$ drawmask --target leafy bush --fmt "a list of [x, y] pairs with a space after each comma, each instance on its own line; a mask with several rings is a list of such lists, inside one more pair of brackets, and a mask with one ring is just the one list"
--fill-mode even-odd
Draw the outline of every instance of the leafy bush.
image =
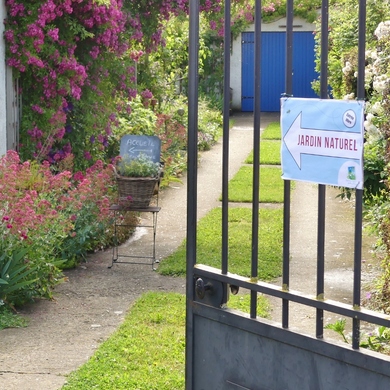
[[223, 122], [222, 113], [212, 108], [209, 103], [206, 99], [200, 99], [199, 103], [198, 130], [198, 150], [209, 150], [211, 146], [215, 144], [220, 137], [222, 133], [222, 128]]
[[20, 289], [25, 293], [27, 288], [37, 281], [29, 276], [34, 271], [34, 267], [30, 267], [25, 257], [27, 250], [25, 249], [18, 252], [14, 251], [10, 254], [4, 252], [0, 257], [0, 305], [5, 303], [12, 304], [18, 304], [22, 300], [21, 298]]

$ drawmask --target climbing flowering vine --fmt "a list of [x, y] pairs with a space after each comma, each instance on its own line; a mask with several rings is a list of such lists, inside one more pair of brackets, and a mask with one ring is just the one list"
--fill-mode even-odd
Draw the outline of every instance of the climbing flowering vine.
[[[4, 37], [7, 44], [7, 64], [13, 68], [15, 77], [19, 77], [23, 109], [20, 133], [20, 154], [23, 159], [34, 158], [55, 163], [73, 154], [82, 169], [89, 165], [88, 161], [102, 157], [118, 115], [137, 94], [137, 64], [144, 55], [163, 45], [162, 34], [163, 21], [174, 15], [188, 12], [188, 1], [146, 0], [127, 2], [119, 0], [38, 0], [33, 2], [25, 0], [6, 0], [8, 15], [6, 20]], [[220, 9], [220, 0], [204, 0], [201, 7], [206, 12]]]

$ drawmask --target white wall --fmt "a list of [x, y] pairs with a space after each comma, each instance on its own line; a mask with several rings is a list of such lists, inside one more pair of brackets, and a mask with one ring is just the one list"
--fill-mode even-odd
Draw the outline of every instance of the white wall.
[[4, 25], [3, 21], [6, 17], [6, 11], [5, 2], [2, 0], [0, 0], [0, 157], [6, 153], [7, 146], [6, 129], [7, 118], [6, 113], [6, 76], [5, 53], [5, 44], [3, 36], [4, 29]]
[[[230, 79], [230, 86], [233, 90], [233, 95], [232, 108], [235, 110], [241, 110], [241, 91], [242, 70], [241, 55], [242, 57], [241, 48], [242, 38], [240, 33], [238, 38], [233, 41], [232, 46], [232, 51], [230, 69], [231, 74]], [[261, 28], [263, 32], [267, 32], [286, 31], [286, 19], [285, 17], [271, 23], [263, 23]], [[293, 24], [293, 31], [301, 31], [305, 32], [310, 31], [314, 31], [314, 25], [300, 18], [295, 18]], [[254, 32], [254, 25], [250, 25], [244, 32]]]

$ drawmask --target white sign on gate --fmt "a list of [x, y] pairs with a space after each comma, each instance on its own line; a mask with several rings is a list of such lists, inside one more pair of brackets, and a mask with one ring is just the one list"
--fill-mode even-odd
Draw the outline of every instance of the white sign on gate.
[[363, 162], [364, 102], [360, 101], [329, 100], [282, 97], [281, 102], [281, 120], [282, 142], [281, 150], [283, 179], [304, 181], [361, 189], [363, 188]]

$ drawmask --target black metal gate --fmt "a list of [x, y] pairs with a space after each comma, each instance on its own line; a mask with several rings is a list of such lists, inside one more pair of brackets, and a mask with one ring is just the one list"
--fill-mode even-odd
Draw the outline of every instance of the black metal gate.
[[[317, 275], [317, 290], [314, 298], [289, 289], [290, 220], [290, 182], [285, 180], [284, 189], [283, 275], [282, 285], [278, 286], [258, 281], [259, 177], [260, 129], [260, 69], [261, 38], [255, 40], [255, 99], [253, 148], [254, 152], [251, 277], [247, 278], [229, 273], [228, 238], [228, 218], [229, 106], [230, 52], [226, 49], [224, 57], [224, 117], [222, 195], [222, 248], [221, 269], [216, 269], [200, 264], [197, 260], [197, 179], [198, 56], [199, 18], [199, 0], [190, 0], [190, 64], [189, 87], [188, 207], [187, 222], [187, 306], [186, 329], [186, 389], [296, 389], [303, 390], [330, 389], [390, 389], [390, 358], [359, 348], [361, 321], [388, 327], [390, 323], [388, 316], [361, 309], [362, 206], [362, 190], [356, 190], [353, 305], [349, 305], [324, 299], [325, 200], [326, 187], [318, 184]], [[324, 324], [324, 310], [349, 318], [352, 323], [353, 340], [352, 347], [323, 340]], [[289, 329], [289, 313], [290, 301], [314, 308], [316, 312], [316, 337], [309, 337]], [[257, 297], [260, 293], [275, 297], [282, 301], [282, 326], [257, 317], [256, 307]], [[321, 51], [321, 98], [327, 99], [327, 64], [328, 0], [322, 1]], [[226, 309], [224, 305], [228, 299], [229, 291], [238, 288], [249, 289], [251, 296], [250, 315]], [[293, 0], [288, 0], [287, 8], [286, 77], [286, 95], [292, 92], [292, 36]], [[364, 75], [366, 1], [359, 0], [359, 75]], [[225, 0], [225, 47], [230, 48], [230, 0]], [[255, 23], [255, 37], [261, 37], [261, 2], [256, 0]], [[364, 80], [362, 76], [358, 82], [358, 99], [364, 100]]]

